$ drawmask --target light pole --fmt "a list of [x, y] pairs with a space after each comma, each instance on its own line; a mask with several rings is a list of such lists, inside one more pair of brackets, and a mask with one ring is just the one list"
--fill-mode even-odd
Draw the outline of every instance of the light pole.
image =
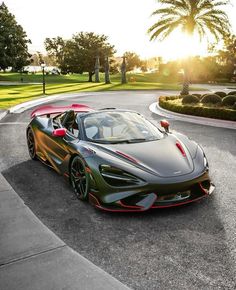
[[43, 76], [43, 93], [45, 96], [45, 68], [46, 64], [44, 63], [41, 64], [41, 65]]

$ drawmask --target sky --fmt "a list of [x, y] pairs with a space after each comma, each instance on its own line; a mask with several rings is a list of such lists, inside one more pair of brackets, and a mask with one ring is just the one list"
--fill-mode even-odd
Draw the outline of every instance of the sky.
[[[50, 38], [60, 36], [67, 40], [74, 34], [81, 31], [92, 32], [99, 34], [105, 34], [108, 38], [109, 43], [114, 44], [117, 51], [116, 56], [122, 56], [125, 51], [134, 51], [142, 58], [147, 58], [155, 56], [161, 56], [165, 58], [169, 58], [177, 56], [181, 57], [183, 50], [180, 44], [178, 33], [164, 42], [154, 41], [150, 42], [147, 32], [148, 28], [157, 21], [155, 17], [151, 17], [151, 13], [158, 7], [155, 0], [121, 0], [117, 1], [111, 0], [42, 0], [38, 1], [32, 0], [3, 0], [10, 12], [15, 15], [17, 22], [23, 27], [32, 43], [29, 47], [30, 52], [40, 51], [44, 53], [44, 41], [46, 37]], [[227, 8], [227, 12], [231, 23], [233, 33], [236, 34], [236, 0], [231, 0], [232, 5]], [[200, 44], [196, 42], [188, 47], [188, 51], [195, 52], [195, 50], [202, 55], [206, 52], [206, 43]]]

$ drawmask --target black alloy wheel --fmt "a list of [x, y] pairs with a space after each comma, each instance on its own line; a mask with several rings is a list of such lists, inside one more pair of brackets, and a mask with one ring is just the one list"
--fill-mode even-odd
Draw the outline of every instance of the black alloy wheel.
[[27, 142], [29, 154], [31, 159], [36, 160], [37, 160], [37, 158], [35, 146], [35, 142], [33, 133], [31, 129], [30, 128], [27, 132]]
[[70, 168], [70, 180], [75, 194], [77, 198], [83, 200], [87, 199], [88, 195], [89, 187], [89, 177], [87, 172], [86, 171], [86, 167], [84, 161], [78, 156], [77, 156], [72, 160]]

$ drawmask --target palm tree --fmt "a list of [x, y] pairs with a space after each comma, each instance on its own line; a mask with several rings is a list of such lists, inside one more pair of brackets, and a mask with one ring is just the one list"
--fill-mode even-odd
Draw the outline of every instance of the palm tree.
[[[159, 3], [164, 5], [159, 9], [155, 10], [152, 15], [158, 16], [158, 21], [147, 30], [150, 35], [150, 40], [158, 39], [162, 40], [169, 36], [175, 29], [180, 28], [182, 32], [192, 37], [197, 32], [201, 41], [205, 36], [207, 39], [210, 34], [218, 41], [222, 37], [229, 34], [230, 26], [227, 14], [221, 10], [221, 7], [229, 3], [229, 1], [213, 0], [157, 0]], [[181, 94], [185, 95], [189, 93], [189, 85], [188, 66], [186, 61], [184, 67], [184, 77], [183, 88]]]

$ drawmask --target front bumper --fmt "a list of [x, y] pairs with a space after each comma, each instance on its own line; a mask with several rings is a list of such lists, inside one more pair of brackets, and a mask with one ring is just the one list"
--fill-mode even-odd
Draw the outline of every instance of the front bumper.
[[132, 195], [118, 200], [112, 203], [102, 203], [97, 196], [93, 193], [89, 193], [89, 200], [96, 208], [107, 211], [114, 212], [139, 212], [148, 210], [152, 208], [164, 208], [178, 206], [194, 202], [203, 198], [209, 195], [213, 192], [215, 188], [214, 184], [207, 180], [208, 181], [199, 182], [193, 185], [188, 188], [185, 188], [181, 191], [166, 193], [156, 192], [152, 192], [136, 193]]

